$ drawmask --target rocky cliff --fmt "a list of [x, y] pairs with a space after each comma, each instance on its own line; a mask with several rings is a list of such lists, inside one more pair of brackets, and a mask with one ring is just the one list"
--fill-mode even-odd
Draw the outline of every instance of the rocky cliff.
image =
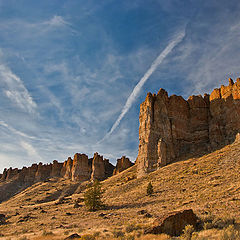
[[236, 135], [240, 130], [240, 78], [238, 78], [235, 84], [231, 78], [228, 86], [222, 86], [218, 89], [214, 89], [210, 95], [206, 94], [203, 96], [191, 96], [186, 100], [180, 96], [173, 95], [169, 97], [167, 92], [161, 88], [157, 94], [148, 93], [145, 101], [141, 104], [139, 120], [140, 124], [139, 129], [139, 147], [138, 156], [136, 161], [138, 170], [138, 176], [142, 176], [146, 173], [153, 171], [174, 161], [176, 161], [190, 154], [197, 154], [207, 152], [234, 141]]
[[[62, 164], [55, 160], [49, 164], [34, 164], [30, 167], [24, 167], [21, 169], [14, 168], [4, 169], [3, 173], [0, 176], [0, 202], [6, 199], [14, 194], [19, 191], [39, 181], [45, 181], [53, 177], [61, 177], [75, 181], [86, 181], [103, 180], [113, 175], [115, 167], [110, 163], [108, 159], [105, 159], [97, 153], [95, 153], [93, 158], [88, 158], [88, 156], [84, 154], [76, 153], [73, 158], [70, 157], [65, 161]], [[133, 165], [132, 164], [128, 164], [124, 160], [125, 164], [121, 167], [121, 171]], [[115, 174], [120, 172], [120, 167], [118, 162], [117, 169], [118, 169]], [[129, 159], [124, 157], [124, 159], [128, 160], [130, 163]]]
[[121, 172], [134, 165], [126, 156], [121, 157], [123, 158], [117, 159], [117, 164], [115, 169], [114, 170], [113, 175], [115, 175]]

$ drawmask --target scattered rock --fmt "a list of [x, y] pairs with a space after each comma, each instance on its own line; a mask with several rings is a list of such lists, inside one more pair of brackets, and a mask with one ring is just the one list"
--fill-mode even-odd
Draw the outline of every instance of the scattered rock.
[[106, 214], [105, 213], [101, 213], [97, 216], [102, 217], [106, 216]]
[[82, 237], [76, 233], [73, 234], [64, 239], [65, 240], [74, 239], [78, 239]]
[[29, 221], [30, 220], [35, 218], [37, 218], [32, 216], [28, 214], [19, 218], [18, 223], [23, 222]]
[[149, 213], [147, 213], [143, 216], [146, 218], [151, 218], [153, 216]]
[[147, 211], [145, 210], [141, 210], [137, 212], [137, 214], [142, 215], [147, 213]]
[[168, 215], [164, 217], [158, 219], [154, 222], [153, 227], [149, 227], [151, 228], [145, 230], [145, 234], [158, 234], [163, 233], [167, 234], [171, 236], [177, 236], [181, 235], [186, 225], [191, 225], [196, 229], [197, 224], [198, 220], [197, 216], [194, 214], [192, 209], [188, 209], [188, 210], [179, 211], [171, 213]]
[[66, 215], [71, 216], [72, 214], [73, 213], [67, 212]]
[[73, 207], [75, 208], [79, 208], [80, 206], [76, 200]]

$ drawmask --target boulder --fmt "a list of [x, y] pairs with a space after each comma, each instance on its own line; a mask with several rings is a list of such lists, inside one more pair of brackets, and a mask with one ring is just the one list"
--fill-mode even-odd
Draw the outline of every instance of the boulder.
[[65, 240], [75, 239], [79, 239], [82, 237], [76, 233], [75, 233], [73, 234], [72, 234], [64, 239]]
[[145, 234], [159, 234], [163, 233], [167, 234], [171, 236], [178, 236], [182, 234], [184, 229], [186, 225], [192, 225], [196, 230], [198, 220], [197, 216], [194, 213], [192, 209], [188, 209], [188, 210], [179, 211], [170, 213], [166, 216], [159, 218], [153, 223], [153, 226], [145, 230]]

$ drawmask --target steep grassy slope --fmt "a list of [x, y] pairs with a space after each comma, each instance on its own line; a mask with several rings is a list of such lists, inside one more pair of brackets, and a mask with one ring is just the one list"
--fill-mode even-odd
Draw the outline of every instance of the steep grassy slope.
[[[203, 217], [215, 216], [223, 219], [233, 217], [240, 223], [240, 179], [239, 175], [240, 169], [240, 143], [234, 143], [214, 152], [199, 158], [193, 158], [186, 161], [177, 162], [165, 167], [150, 174], [143, 178], [137, 179], [135, 166], [125, 171], [102, 182], [103, 189], [105, 190], [103, 200], [106, 205], [106, 209], [96, 212], [90, 212], [86, 211], [82, 199], [86, 183], [78, 184], [62, 179], [53, 179], [47, 182], [35, 184], [7, 201], [0, 204], [0, 212], [8, 215], [7, 224], [0, 226], [0, 233], [4, 235], [1, 239], [19, 239], [24, 236], [30, 239], [48, 239], [62, 239], [72, 233], [87, 234], [89, 233], [97, 235], [100, 233], [99, 240], [104, 236], [113, 239], [113, 236], [121, 235], [124, 232], [133, 232], [138, 236], [142, 232], [141, 228], [150, 225], [156, 217], [171, 211], [188, 208], [192, 208], [198, 216]], [[153, 183], [154, 191], [153, 196], [146, 196], [146, 189], [149, 181]], [[80, 207], [74, 209], [74, 202], [78, 200]], [[65, 196], [64, 200], [59, 202], [59, 197], [61, 198]], [[128, 230], [131, 226], [135, 226], [133, 230]], [[139, 210], [146, 210], [142, 215]], [[160, 239], [167, 239], [163, 235]], [[50, 232], [54, 234], [49, 236]], [[214, 233], [216, 237], [218, 233]], [[214, 239], [221, 239], [217, 237]]]

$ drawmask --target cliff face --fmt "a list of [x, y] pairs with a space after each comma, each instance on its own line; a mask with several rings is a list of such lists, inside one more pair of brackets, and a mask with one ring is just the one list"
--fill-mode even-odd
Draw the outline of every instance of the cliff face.
[[[4, 169], [4, 172], [0, 176], [0, 202], [10, 197], [17, 192], [39, 181], [44, 181], [52, 177], [61, 177], [75, 181], [86, 181], [103, 180], [113, 175], [113, 172], [115, 168], [109, 161], [108, 159], [105, 159], [97, 153], [95, 153], [93, 158], [88, 158], [88, 156], [84, 154], [76, 153], [73, 159], [70, 157], [65, 161], [62, 164], [55, 160], [49, 164], [34, 164], [30, 167], [24, 167], [21, 169], [14, 168]], [[131, 166], [131, 164], [125, 164], [123, 170]], [[129, 159], [124, 157], [125, 160], [126, 158], [130, 163]], [[115, 174], [121, 171], [118, 170]]]
[[140, 107], [139, 125], [139, 150], [137, 159], [138, 177], [148, 173], [190, 154], [202, 153], [232, 142], [235, 138], [236, 134], [240, 131], [240, 79], [235, 83], [229, 78], [229, 85], [214, 90], [210, 95], [206, 94], [203, 96], [190, 96], [186, 101], [180, 96], [175, 95], [168, 97], [166, 90], [160, 89], [157, 95], [149, 93]]

